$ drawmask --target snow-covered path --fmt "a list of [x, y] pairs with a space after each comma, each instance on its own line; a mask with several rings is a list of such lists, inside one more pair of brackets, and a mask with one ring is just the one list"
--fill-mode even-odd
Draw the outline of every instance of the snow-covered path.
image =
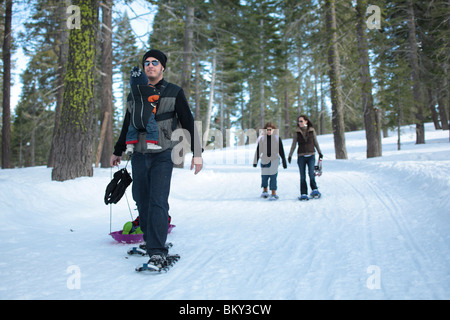
[[[102, 202], [105, 187], [110, 178], [110, 170], [96, 169], [94, 177], [59, 183], [50, 181], [50, 169], [41, 167], [0, 171], [0, 258], [0, 299], [450, 299], [450, 146], [447, 132], [432, 131], [429, 125], [427, 145], [415, 145], [411, 140], [412, 128], [405, 128], [403, 150], [397, 152], [394, 138], [383, 139], [383, 158], [365, 159], [364, 133], [360, 132], [346, 134], [349, 160], [334, 160], [332, 135], [320, 136], [319, 142], [324, 153], [324, 174], [317, 181], [323, 196], [320, 200], [298, 202], [299, 176], [295, 157], [286, 171], [280, 168], [278, 181], [280, 200], [271, 202], [259, 198], [260, 170], [252, 167], [248, 160], [253, 158], [254, 146], [237, 148], [224, 155], [224, 151], [205, 151], [205, 169], [197, 177], [187, 170], [175, 170], [172, 185], [170, 213], [176, 226], [169, 238], [174, 244], [172, 251], [181, 254], [182, 258], [167, 274], [140, 274], [133, 271], [136, 265], [145, 262], [147, 258], [126, 256], [128, 245], [115, 243], [109, 236], [109, 209]], [[118, 230], [131, 217], [125, 200], [113, 207], [113, 231]], [[289, 152], [290, 141], [286, 139], [285, 147]]]

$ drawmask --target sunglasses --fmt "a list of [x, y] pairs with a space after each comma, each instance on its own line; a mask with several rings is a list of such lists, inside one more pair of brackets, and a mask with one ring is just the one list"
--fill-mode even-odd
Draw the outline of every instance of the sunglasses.
[[153, 66], [158, 66], [159, 62], [160, 61], [156, 60], [149, 61], [148, 60], [144, 62], [144, 66], [146, 67], [150, 66], [151, 63]]

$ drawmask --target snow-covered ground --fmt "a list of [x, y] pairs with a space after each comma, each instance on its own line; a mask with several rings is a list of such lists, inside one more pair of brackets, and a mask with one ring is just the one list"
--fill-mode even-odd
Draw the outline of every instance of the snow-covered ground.
[[[448, 131], [436, 131], [429, 123], [426, 127], [426, 145], [415, 145], [414, 125], [404, 127], [402, 133], [402, 151], [397, 151], [397, 135], [383, 139], [383, 157], [370, 159], [365, 158], [365, 135], [363, 131], [345, 134], [349, 160], [335, 160], [332, 134], [317, 137], [324, 154], [324, 173], [317, 181], [323, 196], [320, 200], [299, 202], [299, 175], [295, 157], [286, 170], [280, 169], [278, 177], [278, 201], [270, 202], [260, 198], [260, 169], [251, 167], [255, 146], [204, 152], [205, 168], [196, 176], [187, 169], [174, 169], [170, 201], [172, 221], [176, 226], [167, 239], [175, 244], [171, 252], [181, 254], [181, 260], [166, 274], [136, 273], [134, 268], [148, 259], [143, 257], [128, 257], [126, 252], [130, 245], [116, 243], [110, 236], [110, 209], [112, 209], [112, 231], [120, 230], [125, 222], [131, 219], [125, 198], [111, 208], [103, 203], [104, 192], [113, 172], [109, 169], [96, 169], [93, 178], [80, 178], [62, 183], [51, 181], [51, 169], [44, 167], [0, 170], [0, 299], [450, 299], [450, 147]], [[133, 216], [137, 216], [129, 188], [127, 192]], [[289, 151], [291, 140], [284, 140], [285, 151]]]

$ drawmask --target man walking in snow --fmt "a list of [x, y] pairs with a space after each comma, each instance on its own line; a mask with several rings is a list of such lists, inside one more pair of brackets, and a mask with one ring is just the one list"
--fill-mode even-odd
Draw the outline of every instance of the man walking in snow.
[[155, 86], [161, 93], [157, 105], [155, 118], [157, 122], [159, 131], [159, 143], [161, 149], [157, 150], [147, 149], [146, 139], [145, 122], [148, 118], [148, 113], [153, 111], [145, 109], [145, 105], [137, 103], [129, 95], [127, 103], [127, 109], [121, 133], [110, 160], [111, 166], [117, 166], [120, 162], [122, 153], [126, 150], [126, 136], [130, 123], [144, 123], [143, 128], [139, 128], [138, 142], [135, 147], [135, 152], [131, 155], [132, 173], [133, 182], [132, 189], [133, 198], [137, 205], [142, 230], [147, 252], [150, 258], [148, 265], [158, 269], [165, 265], [168, 250], [165, 246], [168, 231], [169, 217], [169, 205], [168, 200], [173, 167], [172, 149], [180, 141], [172, 141], [171, 136], [178, 123], [189, 133], [191, 146], [193, 157], [191, 165], [191, 171], [195, 166], [195, 174], [199, 173], [203, 167], [201, 142], [198, 135], [194, 130], [194, 120], [183, 90], [182, 88], [163, 79], [163, 73], [166, 67], [167, 58], [165, 54], [158, 50], [152, 49], [145, 54], [142, 61], [143, 69], [149, 80], [149, 85]]

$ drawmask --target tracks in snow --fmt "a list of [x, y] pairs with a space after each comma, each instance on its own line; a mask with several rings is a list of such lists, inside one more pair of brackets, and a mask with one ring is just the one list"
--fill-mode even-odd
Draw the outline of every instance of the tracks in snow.
[[363, 255], [368, 264], [378, 266], [382, 274], [381, 288], [385, 298], [407, 298], [395, 296], [395, 292], [406, 292], [413, 284], [423, 287], [424, 293], [431, 298], [437, 298], [430, 288], [430, 284], [439, 280], [431, 270], [436, 269], [433, 263], [433, 259], [427, 251], [429, 246], [422, 241], [426, 236], [422, 231], [428, 231], [421, 223], [426, 223], [424, 215], [427, 211], [427, 201], [417, 188], [407, 185], [390, 172], [371, 171], [368, 166], [367, 170], [360, 170], [352, 172], [336, 172], [330, 173], [330, 178], [333, 182], [333, 191], [327, 192], [343, 193], [347, 190], [351, 190], [348, 195], [353, 201], [337, 201], [336, 206], [348, 207], [352, 210], [342, 212], [346, 215], [353, 215], [360, 218], [354, 221], [361, 227], [359, 238], [364, 241], [364, 251]]

